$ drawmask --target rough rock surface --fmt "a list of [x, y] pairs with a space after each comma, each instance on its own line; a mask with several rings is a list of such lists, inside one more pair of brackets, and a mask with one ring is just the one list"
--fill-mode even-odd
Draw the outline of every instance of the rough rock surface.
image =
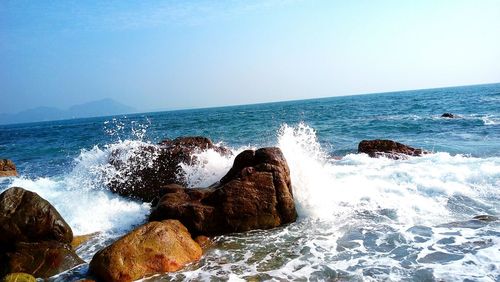
[[74, 252], [70, 245], [54, 241], [44, 241], [46, 242], [26, 243], [22, 242], [16, 243], [15, 251], [7, 253], [8, 260], [7, 267], [7, 272], [21, 272], [28, 273], [36, 277], [47, 278], [84, 263]]
[[71, 243], [73, 236], [71, 228], [69, 226], [53, 206], [49, 202], [42, 198], [37, 194], [19, 187], [12, 187], [0, 194], [0, 246], [13, 246], [15, 242], [20, 242], [57, 241], [64, 243]]
[[217, 185], [207, 188], [188, 189], [176, 184], [168, 185], [164, 187], [166, 193], [152, 211], [150, 221], [166, 219], [178, 219], [194, 234], [212, 235], [246, 231], [254, 229], [268, 229], [295, 221], [297, 215], [294, 203], [289, 169], [285, 159], [279, 148], [263, 148], [255, 151], [247, 150], [239, 154], [235, 159], [233, 166]]
[[84, 262], [75, 254], [70, 245], [73, 238], [72, 230], [52, 205], [37, 194], [19, 187], [12, 187], [0, 194], [0, 274], [19, 272], [28, 273], [37, 277], [48, 278]]
[[200, 259], [202, 252], [201, 248], [191, 237], [185, 226], [176, 220], [167, 220], [160, 222], [151, 222], [139, 227], [104, 249], [95, 254], [90, 263], [89, 271], [99, 279], [103, 281], [130, 281], [160, 273], [176, 271], [188, 263], [196, 261]]
[[0, 177], [16, 176], [18, 175], [15, 164], [10, 160], [6, 159], [0, 159]]
[[157, 145], [142, 146], [138, 152], [134, 153], [132, 157], [124, 158], [127, 153], [122, 150], [117, 150], [112, 152], [109, 162], [121, 174], [113, 175], [108, 181], [108, 186], [110, 190], [121, 195], [137, 198], [149, 202], [159, 199], [163, 194], [161, 186], [174, 183], [177, 184], [185, 185], [185, 179], [180, 168], [181, 163], [192, 164], [195, 160], [193, 154], [204, 150], [211, 149], [223, 154], [230, 154], [231, 152], [226, 148], [214, 145], [210, 139], [203, 137], [182, 137], [172, 140], [165, 140]]
[[376, 140], [364, 140], [359, 143], [358, 148], [358, 153], [365, 153], [372, 157], [385, 157], [395, 159], [399, 159], [404, 158], [407, 156], [420, 156], [429, 152], [427, 152], [421, 149], [417, 149], [391, 140], [382, 140], [378, 139]]

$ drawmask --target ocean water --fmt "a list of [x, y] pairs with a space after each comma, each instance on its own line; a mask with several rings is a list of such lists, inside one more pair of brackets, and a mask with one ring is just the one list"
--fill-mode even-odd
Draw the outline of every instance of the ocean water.
[[[500, 281], [500, 223], [471, 220], [476, 215], [500, 215], [500, 84], [485, 85], [330, 98], [287, 102], [178, 111], [0, 126], [0, 157], [13, 159], [21, 177], [0, 179], [0, 192], [12, 186], [20, 186], [38, 193], [54, 205], [70, 225], [76, 235], [99, 232], [98, 236], [77, 249], [77, 253], [88, 263], [96, 251], [146, 220], [151, 206], [109, 193], [104, 184], [106, 175], [114, 172], [106, 162], [113, 148], [128, 148], [131, 153], [143, 143], [156, 143], [163, 139], [181, 136], [203, 135], [230, 148], [236, 154], [244, 149], [271, 146], [280, 146], [290, 166], [294, 196], [299, 215], [297, 222], [276, 229], [220, 236], [200, 261], [179, 272], [151, 277], [144, 281], [266, 281]], [[197, 164], [182, 166], [192, 187], [207, 186], [218, 180], [231, 167], [234, 156], [224, 157], [211, 150], [199, 154]], [[362, 154], [356, 154], [358, 144], [362, 139], [390, 139], [434, 152], [422, 157], [410, 157], [404, 160], [374, 159]], [[54, 281], [73, 281], [86, 276], [87, 264], [50, 279]], [[444, 119], [439, 116], [446, 111], [458, 114], [459, 119]]]

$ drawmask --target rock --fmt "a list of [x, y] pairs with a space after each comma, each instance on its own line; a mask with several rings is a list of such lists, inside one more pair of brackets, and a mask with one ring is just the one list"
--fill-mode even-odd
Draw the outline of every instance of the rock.
[[116, 150], [112, 152], [109, 162], [120, 173], [112, 176], [106, 181], [110, 190], [121, 195], [140, 199], [147, 202], [159, 199], [163, 194], [161, 186], [172, 183], [186, 185], [184, 176], [179, 165], [183, 163], [191, 164], [197, 159], [192, 155], [203, 150], [211, 149], [222, 154], [231, 154], [230, 150], [219, 146], [214, 145], [210, 139], [203, 137], [183, 137], [172, 140], [165, 140], [157, 145], [150, 145], [141, 147], [130, 155], [122, 150]]
[[457, 118], [460, 116], [456, 115], [455, 115], [451, 113], [444, 113], [440, 116], [443, 118]]
[[75, 254], [75, 253], [69, 244], [67, 244], [55, 241], [44, 241], [46, 242], [26, 243], [22, 242], [16, 243], [14, 252], [7, 252], [7, 260], [6, 267], [7, 272], [22, 272], [31, 274], [36, 277], [47, 278], [72, 268], [85, 262]]
[[427, 154], [428, 152], [421, 149], [417, 149], [391, 140], [382, 140], [379, 139], [375, 140], [364, 140], [359, 143], [358, 148], [358, 153], [365, 153], [374, 158], [377, 157], [381, 157], [381, 156], [393, 159], [399, 159], [404, 158], [407, 156], [420, 156], [423, 154]]
[[485, 222], [493, 222], [498, 220], [498, 217], [490, 215], [477, 215], [479, 216], [474, 216], [473, 219], [475, 220], [479, 220]]
[[185, 265], [200, 259], [202, 252], [201, 247], [193, 240], [186, 228], [178, 220], [166, 220], [161, 222], [151, 222], [139, 227], [107, 247], [96, 253], [90, 263], [89, 270], [98, 280], [107, 281], [130, 281], [160, 273], [176, 271]]
[[18, 176], [16, 175], [18, 175], [15, 164], [10, 160], [6, 159], [0, 159], [0, 177]]
[[32, 275], [24, 273], [11, 273], [7, 275], [2, 279], [2, 282], [36, 282], [36, 279]]
[[51, 241], [51, 240], [70, 244], [73, 238], [72, 230], [53, 206], [49, 202], [42, 198], [37, 194], [19, 187], [12, 187], [0, 194], [0, 249], [8, 248], [18, 242], [28, 242]]
[[95, 232], [93, 233], [82, 235], [74, 236], [72, 241], [71, 244], [72, 248], [76, 250], [78, 247], [99, 235], [101, 233], [99, 232]]
[[203, 235], [199, 235], [194, 239], [200, 246], [203, 250], [207, 249], [208, 248], [212, 245], [213, 245], [213, 241], [208, 237]]
[[224, 177], [220, 180], [218, 184], [208, 188], [189, 189], [175, 184], [164, 186], [165, 194], [153, 209], [149, 221], [168, 219], [178, 219], [194, 234], [215, 235], [236, 232], [242, 232], [255, 229], [267, 229], [272, 228], [295, 221], [297, 215], [294, 203], [289, 169], [285, 159], [279, 148], [263, 148], [255, 151], [251, 150], [244, 151], [237, 156], [232, 167]]

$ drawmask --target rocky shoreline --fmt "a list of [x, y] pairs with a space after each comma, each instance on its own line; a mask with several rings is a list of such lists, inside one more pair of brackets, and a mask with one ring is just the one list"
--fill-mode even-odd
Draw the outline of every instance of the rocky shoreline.
[[[202, 137], [185, 137], [161, 142], [158, 146], [144, 146], [139, 154], [125, 160], [119, 156], [128, 152], [113, 151], [108, 162], [116, 168], [126, 172], [128, 176], [125, 180], [113, 175], [107, 181], [110, 191], [128, 197], [154, 203], [148, 222], [138, 227], [95, 254], [90, 262], [88, 278], [100, 281], [131, 281], [161, 273], [176, 271], [188, 264], [200, 260], [203, 251], [201, 247], [211, 240], [205, 237], [261, 229], [270, 229], [294, 222], [297, 218], [292, 189], [289, 167], [280, 149], [274, 147], [243, 151], [236, 156], [232, 167], [217, 183], [205, 188], [187, 188], [185, 179], [180, 173], [180, 164], [196, 161], [193, 153], [208, 149], [214, 150], [221, 154], [231, 154], [230, 150], [213, 144], [209, 139]], [[76, 246], [93, 235], [74, 237], [71, 228], [52, 205], [37, 194], [18, 187], [12, 187], [0, 194], [0, 275], [6, 277], [4, 281], [19, 281], [14, 274], [25, 273], [37, 278], [48, 278], [84, 263], [75, 253]], [[428, 152], [410, 147], [390, 140], [364, 140], [359, 145], [359, 153], [366, 153], [371, 157], [384, 157], [399, 159], [409, 156], [419, 156]], [[152, 165], [142, 166], [145, 161]]]

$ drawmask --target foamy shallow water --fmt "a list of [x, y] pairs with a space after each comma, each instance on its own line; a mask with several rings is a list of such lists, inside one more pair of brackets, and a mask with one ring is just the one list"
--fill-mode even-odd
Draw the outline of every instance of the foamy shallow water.
[[[203, 256], [202, 260], [177, 273], [161, 275], [145, 279], [145, 281], [177, 281], [192, 280], [213, 281], [226, 280], [327, 281], [336, 279], [358, 281], [420, 281], [445, 280], [500, 281], [500, 226], [498, 221], [492, 222], [471, 221], [472, 217], [483, 214], [498, 215], [500, 198], [500, 157], [479, 158], [439, 153], [397, 161], [383, 158], [373, 159], [365, 155], [350, 154], [339, 160], [331, 158], [318, 142], [315, 130], [303, 123], [293, 127], [284, 124], [278, 132], [275, 145], [281, 148], [290, 166], [294, 196], [299, 214], [297, 222], [281, 228], [215, 237], [215, 245]], [[145, 221], [151, 205], [126, 199], [108, 192], [103, 184], [105, 174], [116, 173], [105, 161], [114, 148], [125, 148], [132, 152], [144, 143], [137, 141], [125, 141], [84, 151], [74, 160], [73, 170], [62, 176], [31, 179], [21, 177], [1, 180], [0, 187], [20, 186], [38, 193], [52, 203], [72, 227], [75, 234], [85, 234], [98, 231], [102, 233], [78, 249], [78, 254], [88, 262], [96, 251]], [[210, 150], [199, 154], [195, 165], [182, 165], [191, 187], [209, 186], [224, 175], [231, 166], [234, 157], [224, 157]], [[85, 275], [88, 266], [84, 265], [52, 279], [56, 281], [74, 280]], [[233, 148], [235, 154], [249, 147]]]

